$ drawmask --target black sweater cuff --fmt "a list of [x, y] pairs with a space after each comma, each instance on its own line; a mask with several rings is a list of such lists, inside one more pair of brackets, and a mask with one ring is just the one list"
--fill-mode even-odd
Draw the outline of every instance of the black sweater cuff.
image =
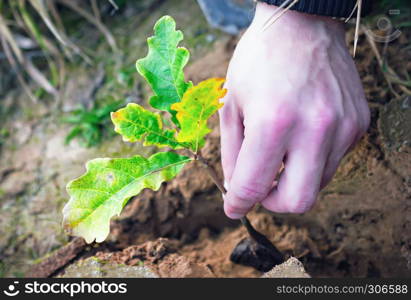
[[[300, 0], [290, 9], [301, 12], [311, 14], [326, 16], [341, 18], [348, 18], [352, 12], [356, 4], [357, 0]], [[368, 14], [371, 8], [371, 0], [362, 0], [362, 16]], [[260, 0], [258, 1], [274, 5], [279, 6], [287, 0]], [[355, 17], [356, 13], [353, 16]]]

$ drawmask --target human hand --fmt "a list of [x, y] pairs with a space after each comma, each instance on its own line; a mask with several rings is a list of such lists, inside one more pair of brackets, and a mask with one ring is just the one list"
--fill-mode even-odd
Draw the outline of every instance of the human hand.
[[[262, 31], [265, 22], [277, 7], [258, 2], [254, 21], [239, 42], [229, 66], [226, 84], [228, 93], [224, 100], [225, 104], [220, 113], [222, 162], [227, 190], [225, 197], [224, 208], [228, 217], [236, 219], [245, 215], [256, 203], [260, 203], [270, 211], [284, 213], [303, 213], [310, 209], [317, 197], [319, 191], [331, 180], [342, 158], [362, 136], [368, 127], [370, 114], [358, 73], [345, 43], [343, 24], [330, 18], [315, 16], [289, 11], [266, 30]], [[285, 166], [277, 185], [275, 179], [283, 161]]]

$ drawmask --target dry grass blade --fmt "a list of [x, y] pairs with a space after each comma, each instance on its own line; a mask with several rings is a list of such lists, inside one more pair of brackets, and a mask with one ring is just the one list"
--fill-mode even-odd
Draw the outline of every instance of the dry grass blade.
[[66, 33], [64, 25], [59, 13], [58, 13], [57, 9], [55, 5], [55, 1], [47, 1], [47, 6], [50, 13], [54, 20], [56, 25], [59, 29], [61, 33], [63, 33], [66, 37]]
[[[46, 7], [43, 1], [39, 0], [28, 0], [33, 7], [41, 17], [44, 22], [49, 29], [58, 41], [62, 44], [68, 48], [69, 44], [65, 38], [60, 33], [52, 21], [50, 17]], [[25, 0], [20, 0], [23, 1]]]
[[16, 22], [16, 27], [24, 28], [24, 21], [23, 21], [21, 16], [19, 12], [18, 5], [18, 1], [15, 1], [10, 3], [10, 7], [14, 20], [12, 20]]
[[[97, 27], [104, 35], [111, 47], [116, 50], [117, 48], [115, 40], [109, 31], [102, 23], [96, 0], [92, 0], [92, 7], [95, 17], [79, 6], [82, 1], [64, 0], [17, 0], [6, 2], [0, 1], [0, 32], [1, 40], [7, 60], [15, 71], [19, 82], [33, 101], [35, 99], [25, 78], [25, 75], [29, 75], [33, 80], [46, 91], [54, 95], [58, 95], [57, 87], [63, 84], [65, 76], [65, 58], [72, 59], [74, 54], [81, 56], [87, 63], [92, 64], [92, 60], [75, 44], [68, 38], [61, 18], [56, 6], [57, 1], [61, 2], [76, 12]], [[46, 59], [50, 73], [50, 81], [26, 55], [25, 57], [24, 50], [19, 43], [20, 36], [28, 40], [36, 42], [41, 49], [45, 59]], [[40, 29], [38, 18], [33, 15], [33, 9], [50, 32], [55, 39], [48, 39], [46, 35]], [[8, 10], [8, 14], [2, 12], [4, 9]], [[29, 3], [32, 9], [27, 8]], [[24, 31], [25, 34], [16, 34]], [[28, 35], [32, 39], [27, 39]], [[111, 3], [116, 7], [115, 3]]]
[[23, 56], [22, 52], [17, 43], [13, 37], [13, 35], [5, 20], [1, 14], [0, 15], [0, 33], [3, 38], [7, 41], [8, 45], [10, 45], [12, 51], [17, 58], [18, 62], [23, 62]]
[[359, 32], [361, 20], [362, 1], [363, 0], [357, 0], [357, 15], [355, 32], [354, 43], [353, 57], [355, 57], [356, 53], [357, 46], [358, 42]]
[[345, 23], [348, 23], [350, 19], [351, 19], [355, 12], [358, 6], [358, 2], [357, 1], [349, 16], [346, 18]]
[[74, 2], [76, 1], [66, 0], [57, 0], [60, 2], [69, 7], [80, 15], [82, 16], [91, 23], [95, 25], [103, 34], [105, 37], [107, 41], [114, 51], [117, 51], [117, 45], [115, 39], [105, 25], [101, 22], [95, 17], [84, 9], [79, 6]]
[[101, 16], [97, 2], [97, 0], [91, 0], [91, 5], [93, 13], [97, 20], [99, 20], [101, 23]]
[[287, 0], [285, 1], [277, 8], [273, 14], [273, 15], [270, 16], [263, 25], [265, 26], [263, 27], [267, 26], [268, 22], [269, 24], [270, 22], [275, 16], [281, 12], [281, 8], [282, 9], [288, 5], [293, 0]]
[[[5, 40], [2, 44], [6, 53], [7, 50], [7, 58], [9, 62], [13, 67], [15, 69], [18, 76], [18, 80], [26, 91], [30, 89], [29, 88], [22, 75], [20, 71], [19, 64], [20, 64], [35, 82], [36, 82], [49, 93], [56, 95], [57, 91], [54, 87], [38, 69], [29, 61], [25, 58], [22, 52], [15, 39], [13, 38], [14, 36], [10, 29], [7, 25], [2, 15], [0, 15], [0, 31]], [[28, 20], [25, 19], [25, 15], [23, 15], [24, 22]], [[13, 55], [15, 55], [17, 59], [16, 62]], [[31, 99], [35, 99], [32, 95]], [[28, 23], [32, 26], [34, 24]], [[30, 27], [34, 30], [34, 27]]]
[[296, 4], [299, 0], [287, 0], [281, 4], [276, 10], [274, 13], [264, 24], [262, 31], [264, 31], [270, 26], [273, 24], [285, 13]]
[[[33, 6], [44, 22], [53, 35], [57, 40], [63, 46], [64, 52], [68, 58], [72, 58], [72, 51], [82, 56], [84, 55], [80, 49], [68, 39], [63, 31], [59, 30], [53, 21], [52, 21], [47, 8], [42, 0], [28, 0], [32, 6]], [[47, 1], [50, 2], [55, 2], [53, 1]]]
[[32, 38], [37, 41], [38, 44], [43, 51], [48, 63], [49, 67], [52, 72], [52, 82], [55, 78], [55, 74], [54, 70], [58, 70], [53, 60], [48, 56], [50, 52], [53, 56], [60, 57], [60, 51], [58, 51], [50, 41], [46, 42], [47, 38], [42, 34], [36, 22], [32, 18], [25, 5], [24, 1], [19, 1], [19, 5], [18, 7], [20, 14], [17, 16], [21, 16], [23, 21], [23, 26], [25, 25], [29, 34], [31, 34]]
[[36, 82], [49, 93], [55, 95], [59, 94], [58, 93], [56, 89], [54, 87], [39, 70], [35, 67], [31, 61], [26, 59], [24, 63], [24, 65], [25, 69], [32, 79]]
[[22, 74], [19, 69], [19, 67], [14, 57], [13, 56], [12, 51], [4, 35], [0, 35], [1, 43], [3, 49], [6, 57], [10, 64], [13, 69], [16, 72], [17, 78], [24, 90], [31, 100], [35, 103], [38, 101], [31, 91]]
[[[45, 5], [43, 0], [28, 0], [30, 3], [40, 16], [49, 29], [55, 37], [64, 47], [64, 49], [71, 49], [75, 53], [81, 56], [87, 63], [91, 64], [91, 59], [81, 51], [82, 50], [69, 40], [70, 39], [65, 36], [64, 32], [60, 31], [54, 24], [51, 18]], [[71, 53], [68, 53], [67, 57], [71, 58]], [[25, 0], [19, 0], [24, 2]]]
[[[65, 67], [64, 58], [59, 49], [55, 46], [53, 42], [43, 35], [42, 35], [35, 22], [31, 19], [30, 15], [24, 16], [24, 11], [22, 11], [23, 17], [30, 33], [31, 33], [33, 37], [38, 43], [41, 48], [48, 63], [51, 73], [52, 82], [58, 83], [58, 86], [61, 86], [64, 80], [65, 72]], [[43, 86], [47, 90], [51, 90], [52, 93], [55, 94], [54, 90], [47, 87], [49, 85], [47, 84]], [[50, 53], [53, 57], [48, 57]], [[40, 81], [44, 81], [41, 78]]]
[[[408, 82], [401, 80], [400, 78], [392, 68], [385, 63], [373, 38], [370, 33], [370, 30], [363, 25], [361, 28], [365, 34], [371, 48], [377, 60], [379, 66], [383, 74], [385, 79], [390, 87], [392, 83], [397, 84], [402, 91], [407, 94], [411, 96], [411, 90], [407, 89], [406, 86], [411, 86]], [[391, 88], [393, 94], [398, 97], [399, 95]]]
[[112, 6], [113, 6], [115, 10], [118, 10], [119, 8], [117, 4], [116, 4], [114, 0], [108, 0]]

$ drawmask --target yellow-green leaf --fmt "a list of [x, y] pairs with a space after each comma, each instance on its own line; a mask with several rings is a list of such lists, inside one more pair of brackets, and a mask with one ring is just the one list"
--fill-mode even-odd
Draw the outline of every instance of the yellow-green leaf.
[[175, 30], [176, 24], [174, 20], [169, 16], [164, 16], [154, 25], [154, 36], [150, 37], [147, 41], [149, 49], [148, 54], [145, 58], [141, 59], [136, 62], [137, 70], [149, 83], [155, 95], [150, 100], [150, 105], [157, 109], [170, 112], [174, 115], [176, 114], [169, 108], [173, 103], [180, 102], [185, 92], [193, 84], [190, 82], [185, 82], [183, 70], [189, 59], [189, 53], [187, 49], [178, 47], [178, 45], [183, 38], [183, 32]]
[[205, 144], [204, 138], [211, 130], [208, 128], [207, 123], [208, 119], [224, 105], [218, 101], [226, 94], [226, 90], [220, 87], [224, 83], [224, 79], [220, 78], [213, 78], [204, 81], [195, 86], [188, 89], [184, 95], [183, 99], [181, 102], [173, 104], [171, 108], [177, 112], [176, 116], [181, 128], [177, 136], [177, 140], [182, 143], [189, 143], [191, 149], [195, 152]]
[[123, 136], [123, 140], [129, 142], [134, 142], [143, 140], [145, 146], [151, 145], [155, 145], [159, 147], [170, 147], [174, 149], [182, 148], [182, 146], [175, 138], [176, 130], [163, 130], [163, 123], [160, 115], [147, 110], [138, 104], [130, 103], [125, 107], [111, 114], [112, 121], [115, 126], [115, 131]]
[[70, 182], [67, 186], [67, 190], [70, 196], [70, 200], [66, 205], [63, 210], [64, 219], [63, 224], [74, 235], [83, 237], [87, 243], [104, 241], [109, 234], [110, 220], [114, 215], [119, 215], [122, 209], [129, 199], [138, 194], [145, 188], [149, 188], [153, 190], [158, 190], [163, 182], [173, 179], [191, 159], [187, 157], [179, 155], [173, 152], [160, 152], [147, 159], [140, 156], [136, 156], [129, 158], [107, 159], [109, 158], [96, 159], [89, 161], [86, 166], [87, 172], [82, 176]]

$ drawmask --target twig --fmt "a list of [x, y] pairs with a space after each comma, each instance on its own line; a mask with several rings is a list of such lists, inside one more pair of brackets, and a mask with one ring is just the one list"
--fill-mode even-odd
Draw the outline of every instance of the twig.
[[222, 194], [226, 194], [227, 191], [219, 178], [216, 171], [215, 170], [201, 155], [197, 155], [195, 158], [203, 165], [208, 173], [214, 184], [215, 184]]
[[84, 250], [87, 245], [83, 238], [76, 237], [70, 242], [64, 246], [57, 250], [49, 256], [45, 258], [39, 263], [31, 267], [28, 273], [28, 277], [41, 278], [45, 278], [50, 277], [73, 260]]

